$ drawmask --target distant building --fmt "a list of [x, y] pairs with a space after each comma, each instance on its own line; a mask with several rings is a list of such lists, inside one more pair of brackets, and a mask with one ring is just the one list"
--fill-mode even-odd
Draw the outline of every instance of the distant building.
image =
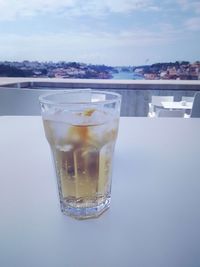
[[158, 77], [156, 73], [145, 73], [144, 76], [145, 79], [149, 80], [153, 80], [158, 79]]

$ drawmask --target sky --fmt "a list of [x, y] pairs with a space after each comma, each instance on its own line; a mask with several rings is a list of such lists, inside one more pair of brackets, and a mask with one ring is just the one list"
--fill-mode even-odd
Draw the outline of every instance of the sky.
[[200, 60], [200, 0], [97, 0], [64, 0], [60, 1], [56, 0], [0, 0], [0, 61], [21, 61], [25, 60], [38, 61], [74, 61], [95, 64], [104, 64], [112, 66], [119, 66], [126, 65], [135, 66], [145, 64], [151, 64], [159, 62], [170, 62], [186, 60], [192, 62]]

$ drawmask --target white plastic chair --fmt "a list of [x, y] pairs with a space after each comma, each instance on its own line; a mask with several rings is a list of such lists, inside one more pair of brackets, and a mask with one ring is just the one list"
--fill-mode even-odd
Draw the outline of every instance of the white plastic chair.
[[194, 97], [193, 105], [192, 108], [190, 116], [192, 118], [200, 118], [200, 92], [197, 92]]
[[[193, 103], [194, 99], [194, 97], [182, 96], [182, 100], [181, 98], [182, 102], [188, 102]], [[184, 116], [185, 118], [189, 118], [190, 116], [191, 110], [185, 110], [185, 115]]]
[[158, 111], [157, 116], [160, 117], [184, 117], [185, 112], [183, 111], [185, 110], [172, 110], [162, 109]]
[[168, 102], [173, 102], [174, 100], [174, 96], [152, 96], [152, 99], [150, 103], [149, 104], [149, 111], [148, 116], [151, 117], [155, 117], [157, 112], [161, 109], [162, 109], [162, 104], [160, 103], [165, 101]]
[[58, 90], [53, 90], [29, 89], [25, 89], [19, 88], [21, 89], [11, 88], [0, 88], [0, 115], [30, 115], [40, 115], [40, 107], [38, 99], [41, 94], [43, 94], [54, 91], [56, 92]]

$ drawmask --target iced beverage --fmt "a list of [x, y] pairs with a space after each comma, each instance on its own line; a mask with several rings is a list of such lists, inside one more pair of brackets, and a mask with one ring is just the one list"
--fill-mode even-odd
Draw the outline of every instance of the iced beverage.
[[[103, 101], [98, 101], [97, 96], [91, 90], [89, 102], [85, 100], [78, 104], [73, 102], [72, 106], [65, 105], [61, 107], [47, 109], [43, 111], [43, 120], [46, 137], [50, 145], [54, 161], [57, 179], [61, 206], [61, 210], [65, 213], [79, 219], [99, 216], [104, 211], [110, 206], [111, 184], [113, 153], [118, 130], [119, 118], [119, 110], [113, 109], [111, 101], [106, 105], [106, 99]], [[119, 95], [117, 99], [116, 105], [120, 105]], [[95, 101], [92, 101], [92, 95], [95, 96]]]

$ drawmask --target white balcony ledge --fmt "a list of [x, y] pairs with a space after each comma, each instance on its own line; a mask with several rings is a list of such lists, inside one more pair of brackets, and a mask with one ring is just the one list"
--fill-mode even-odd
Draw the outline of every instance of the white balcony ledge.
[[195, 92], [200, 91], [200, 80], [195, 80], [191, 81], [185, 80], [121, 80], [93, 79], [70, 79], [48, 78], [14, 78], [0, 77], [0, 87], [15, 88], [41, 88], [45, 89], [67, 88], [65, 89], [74, 88], [89, 88], [101, 90], [105, 90], [119, 92], [122, 96], [122, 101], [121, 116], [142, 116], [147, 117], [149, 109], [149, 104], [151, 101], [151, 95], [170, 95], [174, 96], [174, 101], [180, 101], [183, 96], [194, 96]]

